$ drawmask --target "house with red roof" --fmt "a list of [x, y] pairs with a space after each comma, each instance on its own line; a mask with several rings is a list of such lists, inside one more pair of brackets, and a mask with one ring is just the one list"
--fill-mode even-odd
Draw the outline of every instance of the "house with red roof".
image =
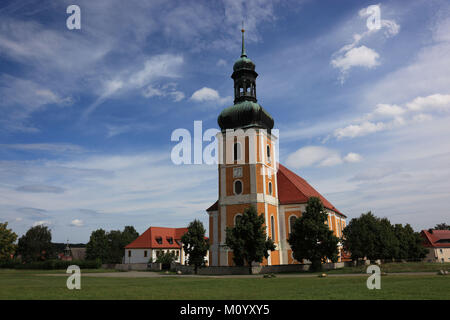
[[169, 252], [173, 252], [176, 258], [175, 262], [182, 264], [186, 263], [187, 258], [184, 252], [181, 240], [182, 235], [187, 232], [187, 228], [150, 227], [136, 239], [125, 247], [124, 263], [149, 263], [149, 261], [155, 262], [158, 256], [163, 253]]
[[424, 246], [430, 250], [424, 260], [430, 262], [450, 262], [450, 230], [436, 230], [431, 229], [427, 230], [422, 230], [420, 233], [424, 241]]
[[242, 48], [241, 57], [234, 63], [232, 77], [234, 84], [234, 104], [222, 110], [217, 120], [221, 131], [216, 136], [218, 143], [218, 200], [206, 210], [209, 216], [210, 266], [233, 266], [233, 252], [225, 246], [226, 228], [233, 227], [246, 208], [253, 205], [259, 214], [265, 217], [266, 234], [275, 242], [276, 250], [270, 252], [269, 258], [263, 260], [262, 265], [278, 265], [300, 263], [293, 258], [292, 251], [287, 241], [294, 222], [305, 210], [309, 197], [320, 197], [328, 215], [327, 224], [337, 237], [342, 237], [342, 231], [346, 225], [346, 216], [340, 211], [305, 180], [278, 162], [277, 148], [278, 138], [274, 128], [274, 119], [258, 102], [256, 94], [256, 79], [258, 75], [255, 69], [255, 63], [247, 57], [244, 44], [244, 30], [242, 30]]

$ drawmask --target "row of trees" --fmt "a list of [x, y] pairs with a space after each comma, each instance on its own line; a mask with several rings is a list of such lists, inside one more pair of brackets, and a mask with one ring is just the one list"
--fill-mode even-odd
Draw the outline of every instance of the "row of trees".
[[398, 224], [392, 225], [387, 218], [379, 218], [369, 212], [357, 218], [352, 219], [343, 232], [344, 236], [343, 242], [344, 246], [351, 254], [353, 261], [363, 257], [371, 260], [380, 259], [386, 260], [391, 259], [400, 259], [419, 260], [425, 257], [427, 253], [427, 249], [423, 247], [423, 241], [419, 233], [414, 231], [409, 224], [404, 225]]
[[117, 230], [112, 230], [108, 232], [102, 229], [95, 230], [91, 234], [90, 239], [86, 247], [86, 260], [94, 260], [98, 259], [102, 261], [102, 263], [122, 263], [122, 259], [124, 255], [124, 247], [136, 239], [139, 235], [133, 226], [125, 226], [123, 231]]

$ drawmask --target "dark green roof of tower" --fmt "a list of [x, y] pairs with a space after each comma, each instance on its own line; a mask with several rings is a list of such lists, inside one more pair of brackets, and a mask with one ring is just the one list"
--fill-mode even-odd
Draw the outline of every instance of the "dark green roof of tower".
[[257, 127], [267, 129], [272, 129], [274, 125], [274, 120], [270, 115], [262, 106], [257, 103], [250, 101], [243, 101], [236, 104], [226, 108], [222, 110], [218, 118], [218, 124], [222, 130], [231, 129], [242, 128]]

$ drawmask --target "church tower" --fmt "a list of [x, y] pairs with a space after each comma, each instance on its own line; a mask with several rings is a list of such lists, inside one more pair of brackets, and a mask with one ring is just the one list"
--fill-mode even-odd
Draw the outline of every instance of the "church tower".
[[224, 109], [218, 117], [218, 121], [221, 131], [218, 135], [219, 147], [219, 163], [218, 167], [219, 185], [218, 201], [208, 209], [210, 230], [210, 253], [209, 262], [211, 266], [233, 266], [232, 251], [225, 246], [226, 227], [233, 227], [246, 208], [252, 205], [256, 208], [257, 212], [265, 218], [266, 233], [274, 242], [277, 249], [271, 252], [269, 258], [263, 261], [262, 265], [277, 265], [283, 263], [280, 251], [280, 227], [278, 210], [279, 206], [278, 198], [277, 177], [276, 137], [272, 135], [274, 120], [264, 108], [257, 102], [256, 87], [256, 79], [258, 75], [255, 70], [255, 64], [247, 57], [244, 40], [244, 29], [242, 29], [242, 49], [240, 58], [234, 63], [232, 77], [234, 84], [234, 105]]

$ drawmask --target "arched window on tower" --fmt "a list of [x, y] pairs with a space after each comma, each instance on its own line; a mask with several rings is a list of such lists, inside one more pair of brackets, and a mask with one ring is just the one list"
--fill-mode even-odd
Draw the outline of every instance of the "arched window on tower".
[[273, 192], [272, 187], [272, 182], [270, 182], [269, 181], [268, 186], [269, 195], [272, 195], [272, 190]]
[[242, 187], [242, 182], [240, 180], [236, 180], [234, 183], [234, 192], [237, 196], [238, 195], [242, 193], [243, 185]]
[[270, 147], [268, 144], [266, 148], [268, 162], [270, 163], [271, 161], [271, 152]]
[[238, 141], [237, 143], [234, 143], [234, 161], [242, 160], [241, 159], [241, 145]]
[[271, 216], [271, 236], [273, 241], [275, 241], [275, 231], [274, 218], [275, 217]]

